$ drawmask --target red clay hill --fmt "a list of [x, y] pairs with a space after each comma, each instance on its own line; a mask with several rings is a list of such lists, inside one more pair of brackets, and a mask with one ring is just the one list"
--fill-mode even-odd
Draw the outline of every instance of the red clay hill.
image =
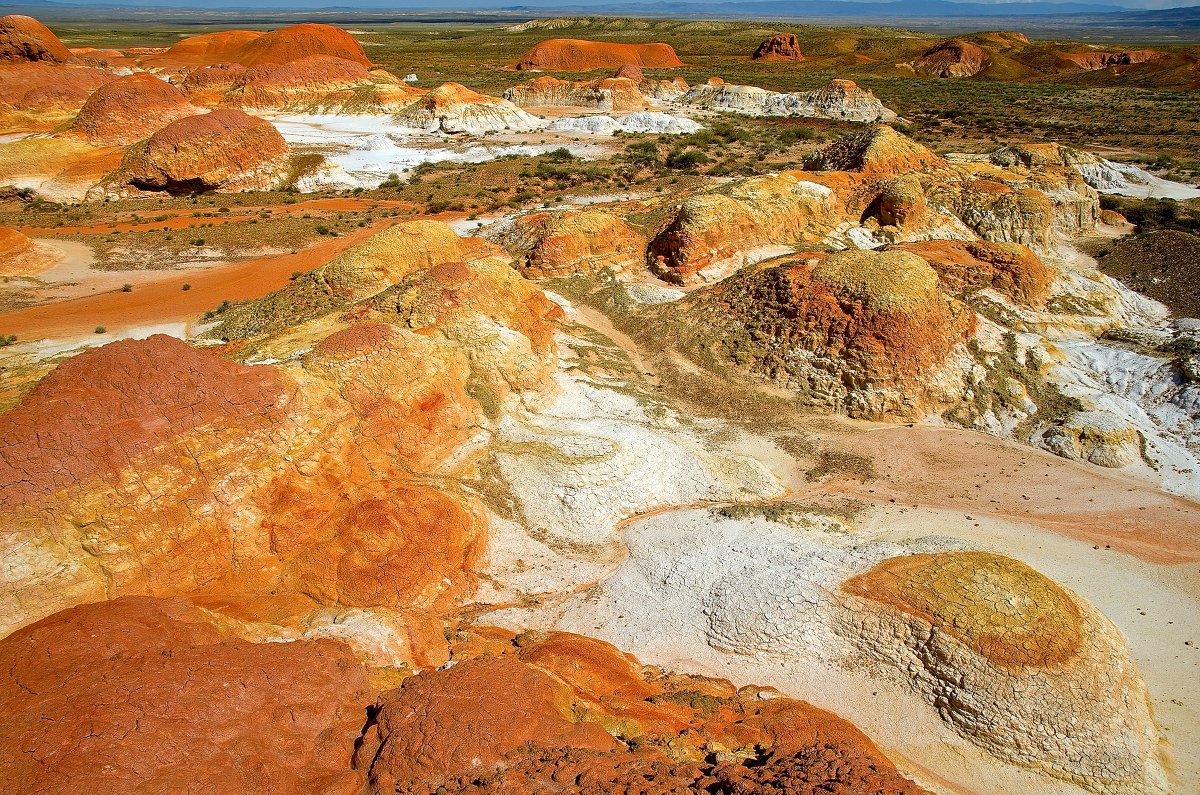
[[127, 145], [146, 138], [158, 130], [179, 119], [196, 114], [198, 110], [192, 106], [177, 88], [147, 73], [138, 73], [121, 78], [97, 89], [84, 104], [71, 127], [72, 132], [82, 136], [91, 143], [102, 145]]
[[118, 180], [144, 190], [265, 190], [274, 185], [288, 158], [288, 148], [283, 138], [269, 122], [234, 109], [219, 109], [209, 113], [182, 118], [157, 131], [144, 144], [129, 150], [117, 174]]
[[951, 39], [942, 42], [925, 52], [913, 65], [916, 73], [946, 78], [971, 77], [984, 70], [991, 59], [989, 52], [977, 44], [961, 39]]
[[351, 34], [335, 26], [312, 23], [304, 23], [262, 33], [256, 31], [234, 30], [196, 36], [181, 40], [156, 59], [168, 63], [173, 62], [193, 66], [223, 63], [238, 63], [248, 67], [268, 63], [281, 64], [316, 55], [325, 55], [356, 62], [364, 66], [371, 64], [362, 47]]
[[[455, 665], [410, 676], [395, 688], [374, 693], [368, 671], [341, 642], [329, 639], [257, 644], [237, 637], [212, 614], [181, 598], [127, 597], [62, 611], [0, 640], [0, 706], [7, 718], [0, 726], [0, 777], [13, 793], [172, 792], [343, 794], [403, 792], [412, 795], [595, 793], [658, 795], [689, 792], [926, 794], [902, 775], [867, 737], [842, 719], [766, 687], [734, 687], [729, 681], [670, 673], [645, 665], [606, 643], [567, 633], [511, 633], [487, 626], [453, 631]], [[623, 743], [614, 738], [617, 729], [638, 741]]]
[[794, 33], [780, 33], [772, 36], [762, 42], [752, 56], [752, 60], [769, 61], [803, 61], [804, 57], [801, 52], [797, 38]]
[[519, 70], [534, 70], [586, 71], [619, 68], [628, 64], [646, 68], [672, 68], [684, 65], [672, 47], [663, 43], [634, 44], [567, 39], [553, 39], [539, 43], [526, 53], [514, 67]]
[[19, 15], [0, 16], [0, 61], [46, 61], [56, 63], [64, 63], [71, 59], [71, 53], [52, 31], [40, 22], [31, 17]]

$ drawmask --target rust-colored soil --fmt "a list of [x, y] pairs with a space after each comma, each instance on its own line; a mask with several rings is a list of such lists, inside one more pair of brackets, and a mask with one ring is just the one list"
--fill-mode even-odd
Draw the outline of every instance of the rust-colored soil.
[[[287, 284], [289, 276], [296, 271], [306, 271], [324, 264], [346, 248], [376, 232], [388, 222], [377, 224], [291, 254], [276, 255], [190, 273], [173, 272], [163, 278], [140, 286], [131, 292], [108, 292], [57, 303], [0, 313], [0, 324], [25, 340], [52, 337], [68, 337], [88, 334], [98, 325], [112, 331], [196, 317], [227, 300], [231, 302], [260, 297]], [[180, 289], [184, 283], [191, 284], [188, 291]]]
[[836, 443], [873, 460], [877, 477], [867, 481], [849, 480], [830, 485], [831, 489], [872, 502], [894, 501], [898, 504], [959, 510], [971, 515], [978, 513], [1030, 522], [1095, 545], [1112, 548], [1154, 563], [1175, 564], [1200, 561], [1200, 541], [1194, 529], [1200, 525], [1200, 504], [1164, 493], [1149, 483], [1130, 482], [1128, 477], [1095, 467], [1083, 467], [1052, 455], [965, 430], [913, 427], [894, 427], [850, 434]]

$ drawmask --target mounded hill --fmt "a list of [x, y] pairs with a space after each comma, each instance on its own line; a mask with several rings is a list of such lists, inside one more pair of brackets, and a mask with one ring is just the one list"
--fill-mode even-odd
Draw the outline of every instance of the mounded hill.
[[529, 50], [514, 67], [519, 70], [534, 69], [568, 71], [589, 71], [599, 69], [614, 69], [630, 64], [645, 68], [672, 68], [684, 65], [670, 45], [662, 43], [635, 44], [567, 39], [553, 39], [539, 43]]
[[174, 121], [197, 113], [198, 109], [192, 106], [177, 88], [149, 74], [139, 73], [120, 78], [97, 89], [82, 107], [70, 129], [91, 143], [104, 146], [127, 145], [146, 138]]
[[157, 131], [148, 140], [128, 151], [116, 175], [116, 181], [141, 189], [173, 192], [258, 190], [270, 188], [277, 182], [287, 162], [288, 148], [283, 138], [269, 122], [234, 109], [220, 109], [208, 113], [182, 118]]
[[617, 216], [597, 210], [583, 210], [576, 212], [535, 213], [518, 218], [513, 225], [512, 244], [518, 255], [518, 264], [524, 274], [531, 278], [561, 277], [607, 269], [618, 273], [642, 267], [645, 259], [646, 240]]
[[0, 276], [22, 276], [36, 274], [45, 270], [54, 265], [60, 257], [50, 247], [32, 240], [14, 228], [0, 226]]
[[1040, 307], [1048, 299], [1055, 272], [1027, 247], [1013, 243], [997, 243], [982, 241], [952, 241], [932, 240], [889, 245], [884, 250], [901, 250], [913, 253], [925, 259], [937, 272], [943, 289], [952, 294], [959, 295], [981, 290], [992, 289], [1021, 304]]
[[281, 64], [316, 55], [324, 55], [354, 61], [367, 67], [371, 64], [363, 48], [352, 35], [335, 26], [315, 23], [303, 23], [266, 32], [238, 30], [225, 31], [185, 38], [154, 59], [158, 61], [198, 66], [226, 63], [238, 63], [248, 67], [266, 63]]
[[920, 74], [946, 78], [954, 78], [971, 77], [983, 71], [991, 60], [990, 54], [982, 46], [960, 39], [951, 39], [940, 43], [924, 53], [913, 65], [915, 71]]
[[313, 55], [282, 64], [266, 63], [247, 68], [237, 64], [221, 64], [191, 71], [180, 84], [181, 90], [192, 100], [202, 105], [270, 109], [287, 109], [355, 112], [364, 110], [377, 111], [402, 107], [424, 92], [405, 84], [386, 72], [369, 70], [360, 63], [328, 55]]
[[31, 17], [20, 15], [0, 16], [0, 62], [9, 61], [43, 61], [55, 63], [65, 63], [71, 59], [71, 53], [55, 34], [39, 21]]
[[805, 60], [800, 48], [796, 35], [792, 33], [781, 33], [772, 36], [762, 42], [751, 57], [752, 60], [771, 61], [800, 61]]
[[1134, 65], [1153, 62], [1167, 58], [1168, 54], [1161, 51], [1150, 49], [1116, 52], [1093, 51], [1073, 53], [1060, 53], [1059, 57], [1085, 70], [1098, 70], [1113, 66]]
[[814, 153], [806, 162], [806, 168], [813, 170], [850, 171], [870, 174], [898, 174], [945, 169], [947, 165], [946, 161], [925, 147], [886, 125], [874, 125], [865, 131], [840, 138]]
[[456, 83], [446, 83], [420, 97], [396, 113], [394, 118], [397, 125], [428, 132], [463, 133], [478, 133], [500, 130], [532, 130], [541, 126], [540, 121], [507, 100], [478, 93]]
[[974, 314], [940, 290], [938, 274], [924, 258], [908, 252], [851, 251], [819, 256], [790, 258], [741, 270], [718, 284], [699, 290], [665, 310], [655, 310], [653, 326], [666, 339], [681, 340], [683, 350], [698, 361], [712, 363], [718, 371], [747, 371], [785, 388], [793, 390], [806, 402], [845, 411], [855, 417], [923, 416], [931, 406], [949, 402], [956, 397], [948, 384], [939, 385], [939, 372], [947, 365], [952, 350], [974, 331]]
[[365, 66], [371, 63], [362, 46], [351, 34], [340, 28], [326, 24], [304, 23], [270, 31], [246, 43], [239, 51], [235, 60], [248, 67], [264, 63], [286, 63], [314, 55], [325, 55], [357, 62]]
[[[495, 641], [482, 648], [486, 653], [442, 671], [411, 678], [377, 700], [378, 718], [354, 757], [376, 792], [457, 795], [486, 791], [503, 795], [560, 792], [660, 795], [705, 792], [750, 793], [878, 793], [882, 795], [920, 795], [926, 791], [903, 777], [860, 731], [833, 715], [770, 690], [751, 686], [737, 689], [723, 680], [658, 672], [606, 643], [567, 633], [528, 632], [517, 636], [509, 648]], [[621, 744], [604, 728], [618, 726], [641, 741]], [[493, 771], [485, 788], [477, 783], [480, 769]], [[714, 754], [712, 747], [731, 748]]]
[[647, 99], [641, 92], [635, 80], [624, 78], [606, 78], [590, 81], [567, 81], [544, 75], [524, 84], [509, 88], [503, 93], [506, 99], [523, 108], [551, 106], [562, 107], [581, 107], [613, 112], [624, 112], [642, 110], [648, 107]]
[[206, 65], [236, 61], [238, 55], [247, 44], [264, 35], [262, 31], [230, 30], [203, 34], [184, 38], [166, 50], [160, 57], [165, 61], [172, 61], [190, 65]]

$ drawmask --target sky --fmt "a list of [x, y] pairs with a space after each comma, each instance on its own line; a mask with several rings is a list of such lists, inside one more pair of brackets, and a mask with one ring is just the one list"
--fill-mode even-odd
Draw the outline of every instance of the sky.
[[[420, 9], [461, 10], [511, 8], [556, 8], [621, 5], [627, 7], [644, 4], [636, 0], [62, 0], [58, 3], [48, 0], [15, 0], [22, 6], [73, 4], [78, 5], [111, 5], [133, 7], [167, 7], [209, 9], [218, 8], [257, 8], [265, 10], [309, 10], [323, 8], [385, 10], [403, 11]], [[1158, 9], [1200, 5], [1200, 0], [1038, 0], [1038, 5], [1055, 5], [1060, 2], [1067, 3], [1112, 6], [1133, 9]], [[649, 8], [682, 4], [714, 5], [717, 0], [654, 0], [645, 4]], [[965, 2], [995, 5], [1001, 14], [1010, 0], [961, 0]], [[743, 4], [737, 0], [718, 0], [725, 14]], [[887, 0], [843, 0], [843, 2], [887, 2]], [[803, 2], [795, 2], [796, 13], [803, 14]], [[895, 0], [898, 6], [910, 5], [914, 0]], [[1031, 0], [1018, 0], [1027, 4]]]

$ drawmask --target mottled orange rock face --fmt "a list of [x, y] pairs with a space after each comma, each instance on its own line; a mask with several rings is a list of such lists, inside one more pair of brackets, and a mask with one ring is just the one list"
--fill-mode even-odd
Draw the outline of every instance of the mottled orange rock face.
[[95, 89], [117, 78], [111, 72], [89, 67], [66, 66], [47, 61], [0, 61], [0, 119], [10, 131], [38, 131], [51, 129], [79, 110]]
[[283, 64], [267, 63], [249, 68], [238, 74], [232, 87], [236, 89], [234, 93], [225, 97], [225, 102], [245, 107], [282, 107], [301, 102], [327, 102], [333, 100], [335, 93], [369, 81], [369, 72], [363, 64], [342, 58], [325, 55], [312, 55]]
[[1022, 304], [1033, 306], [1044, 305], [1054, 278], [1053, 271], [1031, 250], [1019, 244], [994, 243], [983, 241], [929, 241], [888, 246], [887, 250], [905, 250], [921, 256], [937, 271], [943, 288], [952, 293], [960, 293], [984, 289], [993, 289]]
[[0, 62], [11, 61], [42, 61], [54, 63], [64, 63], [71, 59], [71, 53], [52, 31], [35, 18], [19, 15], [0, 16]]
[[523, 216], [516, 221], [514, 233], [521, 256], [520, 264], [526, 275], [535, 278], [546, 278], [599, 271], [606, 268], [616, 273], [632, 270], [642, 265], [645, 259], [646, 239], [618, 217], [598, 211], [539, 213]]
[[198, 112], [175, 87], [149, 74], [139, 73], [120, 78], [97, 89], [84, 104], [71, 127], [71, 131], [81, 136], [90, 143], [105, 146], [127, 145], [146, 138], [173, 122]]
[[455, 501], [435, 489], [413, 486], [404, 486], [352, 505], [326, 523], [325, 531], [330, 537], [305, 549], [288, 563], [282, 579], [293, 591], [311, 596], [317, 603], [361, 607], [383, 607], [398, 608], [433, 606], [443, 594], [466, 592], [474, 581], [471, 572], [480, 557], [483, 540], [472, 517]]
[[[489, 655], [462, 660], [451, 668], [407, 680], [401, 688], [382, 695], [376, 706], [377, 714], [355, 756], [355, 768], [367, 772], [372, 792], [441, 793], [624, 793], [765, 792], [814, 793], [828, 792], [921, 793], [921, 789], [902, 777], [860, 732], [834, 716], [799, 702], [747, 687], [738, 692], [727, 681], [669, 674], [643, 666], [607, 644], [567, 633], [517, 637], [515, 648], [502, 642], [485, 643]], [[731, 749], [723, 761], [711, 761], [710, 743]]]
[[[289, 376], [270, 366], [249, 367], [222, 360], [167, 337], [116, 343], [73, 357], [40, 382], [18, 407], [0, 417], [2, 491], [0, 543], [15, 556], [33, 555], [23, 587], [1, 592], [7, 621], [14, 627], [79, 601], [131, 594], [217, 593], [299, 595], [291, 614], [322, 604], [350, 606], [428, 607], [470, 590], [484, 524], [447, 496], [412, 482], [413, 472], [431, 467], [462, 445], [478, 422], [479, 406], [464, 393], [465, 360], [444, 358], [416, 335], [386, 327], [389, 336], [349, 349], [349, 342], [334, 338], [306, 362], [307, 373]], [[103, 571], [75, 567], [67, 574], [40, 571], [46, 561], [25, 543], [36, 536], [52, 557], [93, 559]]]
[[990, 61], [990, 55], [985, 49], [973, 43], [959, 39], [951, 39], [940, 43], [926, 52], [913, 65], [918, 73], [947, 78], [971, 77], [982, 71]]
[[634, 64], [627, 63], [620, 66], [612, 76], [616, 78], [623, 78], [641, 82], [646, 79], [641, 66]]
[[256, 644], [226, 636], [185, 599], [126, 598], [69, 609], [25, 628], [0, 641], [0, 778], [10, 793], [150, 792], [309, 793], [336, 795], [357, 792], [364, 780], [349, 765], [370, 697], [366, 674], [345, 645], [327, 640]]
[[250, 368], [203, 354], [172, 338], [159, 335], [144, 341], [123, 340], [70, 358], [39, 382], [20, 405], [0, 417], [0, 510], [11, 511], [78, 482], [119, 470], [132, 460], [149, 454], [176, 436], [211, 423], [251, 426], [269, 422], [282, 388], [274, 372], [267, 368]]
[[270, 188], [276, 183], [286, 162], [288, 149], [284, 139], [269, 122], [233, 109], [220, 109], [208, 113], [182, 118], [157, 131], [144, 144], [129, 151], [119, 171], [118, 179], [138, 189], [174, 192], [190, 192], [219, 189], [232, 191]]
[[780, 33], [772, 36], [761, 43], [752, 56], [752, 60], [773, 61], [800, 61], [805, 60], [801, 52], [797, 38], [794, 33]]
[[547, 76], [542, 76], [526, 84], [515, 86], [505, 91], [505, 98], [523, 108], [549, 106], [572, 107], [583, 107], [616, 112], [625, 112], [645, 109], [649, 104], [634, 80], [622, 77], [601, 79], [589, 81], [566, 81]]
[[540, 43], [527, 52], [515, 66], [518, 70], [539, 69], [569, 71], [589, 71], [597, 69], [614, 69], [629, 64], [644, 68], [670, 68], [684, 65], [672, 47], [664, 43], [631, 44], [570, 39], [552, 39]]

